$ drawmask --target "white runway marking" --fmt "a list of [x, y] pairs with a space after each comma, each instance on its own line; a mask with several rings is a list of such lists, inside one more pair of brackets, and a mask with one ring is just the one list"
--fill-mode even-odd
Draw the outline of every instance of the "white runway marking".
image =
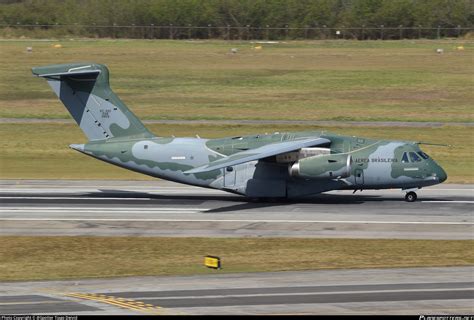
[[204, 211], [211, 210], [208, 208], [186, 208], [166, 207], [144, 208], [126, 208], [104, 207], [20, 207], [14, 206], [16, 207], [6, 208], [0, 209], [0, 212], [5, 212], [22, 210], [33, 211], [60, 211], [64, 212], [71, 211], [79, 211], [102, 212], [106, 211], [119, 212], [141, 212], [172, 211], [193, 211], [191, 212], [200, 211]]
[[[145, 191], [156, 192], [172, 190], [181, 191], [183, 190], [194, 191], [221, 192], [223, 190], [194, 186], [185, 186], [181, 185], [171, 186], [158, 186], [154, 187], [150, 186], [130, 185], [132, 186], [122, 185], [92, 185], [88, 186], [84, 185], [75, 186], [67, 185], [60, 186], [54, 185], [48, 186], [50, 185], [41, 185], [36, 186], [26, 185], [11, 185], [0, 187], [0, 192], [25, 191], [61, 191], [67, 189], [72, 189], [69, 191], [85, 190], [90, 191], [109, 190], [113, 190], [126, 192], [131, 191]], [[458, 191], [474, 191], [474, 187], [470, 185], [463, 188], [427, 188], [415, 189], [421, 192]], [[374, 190], [368, 189], [363, 192], [403, 192], [403, 189], [386, 189]], [[324, 193], [337, 192], [347, 192], [351, 194], [352, 190], [335, 190], [326, 192]]]
[[392, 224], [425, 225], [474, 225], [474, 222], [461, 222], [417, 221], [349, 221], [351, 220], [343, 221], [334, 221], [312, 220], [258, 220], [236, 219], [164, 219], [142, 218], [84, 218], [78, 217], [80, 218], [0, 218], [0, 221], [88, 221], [133, 222], [233, 222], [256, 223], [311, 223], [334, 224]]
[[[170, 193], [151, 194], [147, 197], [111, 197], [105, 196], [99, 197], [101, 196], [89, 197], [80, 195], [56, 196], [1, 196], [0, 194], [0, 199], [34, 199], [38, 200], [42, 199], [53, 200], [150, 200], [154, 199], [153, 196], [165, 196], [171, 194], [182, 194], [179, 192], [168, 192]], [[196, 192], [191, 194], [192, 195], [203, 195], [208, 193], [200, 193]], [[187, 194], [185, 195], [191, 195]]]
[[[138, 297], [134, 299], [144, 300], [153, 300], [157, 299], [164, 300], [170, 300], [178, 298], [181, 299], [190, 299], [213, 298], [236, 298], [251, 297], [294, 296], [309, 296], [332, 295], [344, 295], [376, 293], [393, 293], [416, 292], [446, 292], [459, 291], [474, 290], [474, 288], [443, 288], [439, 289], [411, 289], [389, 290], [360, 290], [340, 291], [318, 292], [306, 292], [284, 293], [269, 293], [235, 294], [213, 295], [186, 296], [182, 296], [150, 297]], [[469, 297], [465, 298], [469, 300]]]
[[[128, 192], [140, 192], [153, 193], [174, 191], [179, 192], [205, 192], [209, 193], [220, 192], [225, 192], [220, 190], [195, 187], [189, 188], [183, 187], [179, 188], [153, 188], [155, 189], [147, 188], [139, 188], [135, 187], [131, 188], [117, 187], [99, 187], [95, 186], [91, 188], [77, 187], [69, 187], [65, 186], [64, 188], [47, 188], [43, 187], [35, 188], [20, 188], [22, 187], [5, 189], [0, 190], [0, 194], [3, 193], [21, 192], [36, 193], [45, 193], [49, 192], [58, 193], [69, 192], [67, 193], [76, 192], [104, 192], [103, 190], [127, 193]], [[70, 189], [66, 191], [65, 189]]]
[[474, 201], [467, 201], [449, 200], [423, 200], [420, 202], [431, 203], [474, 203]]
[[75, 197], [42, 197], [44, 196], [38, 197], [6, 197], [0, 196], [0, 199], [34, 199], [39, 200], [43, 199], [50, 200], [82, 200], [80, 199], [89, 200], [150, 200], [153, 199], [148, 197], [138, 198], [132, 198], [126, 197], [128, 198], [118, 197], [83, 197], [79, 196]]

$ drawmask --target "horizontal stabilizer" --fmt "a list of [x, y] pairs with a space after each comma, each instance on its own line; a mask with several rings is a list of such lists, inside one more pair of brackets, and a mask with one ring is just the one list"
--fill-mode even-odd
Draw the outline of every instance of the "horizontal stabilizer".
[[310, 139], [305, 139], [273, 143], [257, 148], [240, 152], [212, 162], [204, 166], [199, 167], [186, 171], [187, 174], [192, 174], [212, 171], [214, 170], [236, 165], [277, 155], [297, 150], [302, 148], [319, 146], [330, 143], [330, 140], [323, 138], [312, 138]]
[[88, 75], [93, 74], [98, 75], [100, 72], [100, 70], [88, 70], [86, 71], [68, 72], [57, 73], [45, 74], [38, 74], [37, 76], [46, 78], [49, 77], [73, 76], [82, 75]]
[[69, 64], [67, 65], [53, 65], [49, 66], [39, 67], [32, 68], [32, 73], [37, 76], [46, 78], [51, 77], [64, 77], [80, 75], [87, 75], [92, 74], [97, 76], [102, 71], [93, 64]]

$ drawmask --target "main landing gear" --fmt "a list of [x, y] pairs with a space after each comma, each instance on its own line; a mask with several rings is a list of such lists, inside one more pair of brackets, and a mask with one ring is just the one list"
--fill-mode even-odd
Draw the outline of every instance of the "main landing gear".
[[417, 194], [415, 192], [411, 191], [409, 192], [407, 192], [405, 196], [405, 200], [408, 202], [415, 202], [417, 199]]

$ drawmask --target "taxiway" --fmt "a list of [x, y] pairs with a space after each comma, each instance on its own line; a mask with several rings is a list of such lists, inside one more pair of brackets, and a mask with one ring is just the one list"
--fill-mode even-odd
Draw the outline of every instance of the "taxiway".
[[0, 314], [52, 314], [56, 313], [79, 314], [419, 314], [472, 314], [474, 310], [474, 267], [449, 267], [445, 268], [419, 268], [311, 271], [229, 274], [198, 276], [144, 277], [60, 281], [0, 282]]

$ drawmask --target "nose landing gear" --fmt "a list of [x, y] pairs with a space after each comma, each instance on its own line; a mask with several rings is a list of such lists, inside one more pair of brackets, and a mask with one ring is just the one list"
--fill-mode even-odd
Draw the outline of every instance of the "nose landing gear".
[[409, 192], [407, 192], [405, 196], [405, 200], [408, 202], [415, 202], [417, 199], [417, 194], [415, 192], [411, 191]]

